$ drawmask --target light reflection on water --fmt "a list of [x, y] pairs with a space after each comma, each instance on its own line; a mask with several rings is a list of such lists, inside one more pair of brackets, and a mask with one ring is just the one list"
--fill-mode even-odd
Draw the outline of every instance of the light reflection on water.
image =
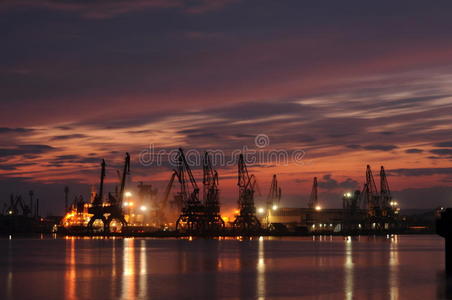
[[443, 272], [443, 240], [435, 236], [356, 237], [328, 237], [303, 238], [207, 239], [82, 239], [78, 238], [56, 239], [0, 239], [0, 299], [65, 299], [69, 300], [88, 299], [257, 299], [261, 300], [276, 299], [414, 299], [448, 299], [452, 294], [452, 283], [445, 280]]

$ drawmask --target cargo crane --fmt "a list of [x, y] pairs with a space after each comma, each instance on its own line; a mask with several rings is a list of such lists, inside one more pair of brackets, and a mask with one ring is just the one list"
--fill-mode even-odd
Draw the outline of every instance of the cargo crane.
[[94, 215], [90, 219], [87, 225], [88, 229], [91, 230], [93, 229], [93, 225], [96, 220], [101, 220], [103, 224], [104, 231], [107, 231], [107, 220], [104, 215], [105, 212], [103, 206], [103, 197], [104, 179], [106, 174], [105, 169], [106, 164], [104, 159], [102, 159], [101, 166], [100, 182], [99, 187], [99, 192], [95, 194], [94, 198], [88, 210], [88, 213]]
[[187, 233], [193, 233], [200, 232], [203, 227], [203, 216], [204, 208], [199, 199], [199, 188], [197, 185], [190, 168], [186, 160], [183, 150], [179, 147], [178, 158], [178, 167], [176, 171], [179, 184], [180, 184], [180, 191], [176, 196], [175, 200], [182, 205], [181, 213], [176, 222], [176, 230], [181, 230]]
[[384, 168], [385, 167], [381, 166], [380, 175], [380, 199], [382, 208], [384, 215], [388, 215], [388, 216], [392, 215], [392, 210], [393, 205], [392, 198], [389, 186], [385, 172]]
[[27, 205], [23, 201], [21, 196], [19, 196], [18, 195], [17, 200], [21, 208], [22, 212], [22, 216], [28, 217], [27, 216], [32, 213], [31, 208]]
[[381, 166], [380, 175], [380, 198], [382, 209], [382, 213], [385, 220], [385, 228], [387, 225], [387, 229], [399, 225], [397, 215], [399, 212], [398, 202], [392, 200], [392, 197], [389, 186], [385, 171], [383, 166]]
[[[159, 208], [161, 209], [163, 214], [165, 212], [168, 206], [169, 201], [169, 197], [176, 178], [178, 173], [174, 169], [170, 179], [170, 180], [167, 185], [164, 192], [163, 196], [159, 204]], [[172, 201], [170, 206], [176, 207], [180, 212], [183, 206], [179, 205], [179, 201]], [[174, 197], [177, 198], [177, 196]]]
[[271, 212], [276, 210], [279, 208], [281, 197], [282, 192], [280, 187], [279, 187], [276, 174], [274, 174], [272, 178], [272, 180], [268, 196], [267, 195], [266, 208], [266, 217], [265, 221], [267, 227], [270, 227], [270, 220], [269, 220]]
[[274, 174], [272, 178], [272, 180], [269, 193], [267, 197], [267, 210], [271, 209], [275, 210], [279, 207], [282, 193], [282, 191], [278, 183], [276, 174]]
[[[32, 212], [29, 206], [25, 204], [20, 195], [15, 196], [11, 193], [10, 200], [10, 204], [7, 208], [7, 214], [10, 215], [19, 216], [17, 215], [28, 217]], [[19, 209], [20, 206], [20, 211]]]
[[261, 229], [261, 225], [256, 215], [256, 209], [254, 203], [254, 197], [256, 181], [254, 175], [249, 175], [246, 165], [244, 161], [243, 154], [240, 154], [238, 164], [238, 177], [239, 197], [238, 202], [239, 210], [239, 214], [236, 218], [233, 224], [235, 229], [240, 230], [243, 232], [248, 232], [257, 231]]
[[361, 202], [367, 204], [368, 218], [371, 225], [371, 229], [375, 229], [378, 230], [382, 229], [381, 218], [382, 214], [381, 210], [380, 199], [371, 169], [370, 165], [367, 165], [366, 172], [366, 181], [363, 190], [361, 194]]
[[219, 191], [218, 185], [219, 185], [218, 175], [217, 171], [213, 167], [208, 152], [205, 152], [203, 163], [203, 197], [205, 210], [204, 215], [204, 226], [203, 230], [210, 232], [214, 232], [224, 228], [225, 224], [220, 214]]
[[312, 209], [316, 209], [314, 208], [318, 207], [318, 186], [317, 177], [314, 177], [313, 179], [313, 183], [311, 192], [308, 204], [308, 208]]
[[109, 193], [108, 198], [109, 205], [105, 206], [105, 212], [109, 214], [108, 219], [106, 221], [106, 231], [110, 230], [110, 226], [113, 220], [119, 221], [123, 227], [128, 226], [124, 216], [123, 207], [123, 202], [125, 191], [125, 186], [127, 178], [127, 175], [130, 175], [130, 157], [129, 153], [126, 153], [125, 158], [123, 170], [121, 178], [120, 185], [119, 195], [117, 195], [117, 198]]

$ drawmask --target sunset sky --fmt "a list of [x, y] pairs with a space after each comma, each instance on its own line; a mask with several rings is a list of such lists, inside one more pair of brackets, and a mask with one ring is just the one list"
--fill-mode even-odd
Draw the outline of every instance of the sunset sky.
[[[203, 151], [207, 149], [222, 150], [229, 156], [235, 149], [256, 149], [255, 136], [261, 134], [268, 135], [270, 144], [261, 150], [305, 151], [302, 163], [292, 161], [286, 165], [270, 162], [252, 164], [249, 169], [257, 178], [263, 199], [268, 192], [272, 174], [277, 174], [283, 190], [282, 206], [306, 206], [313, 177], [319, 177], [319, 199], [326, 207], [341, 207], [341, 193], [362, 187], [366, 165], [372, 166], [377, 184], [380, 166], [384, 165], [389, 175], [389, 183], [402, 208], [433, 208], [439, 205], [452, 205], [452, 1], [400, 1], [196, 0], [136, 0], [100, 1], [4, 0], [0, 4], [0, 202], [8, 200], [10, 192], [26, 194], [31, 188], [43, 202], [43, 213], [62, 214], [64, 185], [70, 186], [71, 195], [82, 194], [88, 197], [90, 184], [97, 184], [100, 160], [105, 157], [108, 165], [107, 178], [110, 189], [117, 180], [116, 169], [120, 168], [126, 151], [131, 153], [133, 181], [151, 183], [162, 191], [172, 173], [169, 164], [144, 166], [138, 160], [140, 152], [152, 145], [156, 149], [170, 151], [179, 147]], [[222, 204], [229, 208], [236, 206], [236, 166], [219, 167]], [[194, 173], [199, 177], [201, 169], [194, 166]]]

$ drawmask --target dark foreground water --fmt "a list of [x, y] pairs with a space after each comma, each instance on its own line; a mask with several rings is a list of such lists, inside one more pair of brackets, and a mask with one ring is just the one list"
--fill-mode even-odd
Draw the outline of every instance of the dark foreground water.
[[422, 236], [399, 236], [389, 239], [382, 237], [362, 237], [354, 239], [345, 239], [341, 237], [303, 238], [257, 238], [253, 240], [225, 240], [131, 239], [0, 239], [0, 299], [31, 299], [35, 300], [74, 299], [262, 299], [447, 299], [450, 292], [444, 276], [443, 240], [436, 236]]

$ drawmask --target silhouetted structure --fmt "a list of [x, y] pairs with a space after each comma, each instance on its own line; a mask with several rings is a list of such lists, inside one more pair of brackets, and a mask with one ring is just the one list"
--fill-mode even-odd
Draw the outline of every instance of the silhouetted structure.
[[238, 202], [239, 214], [236, 218], [233, 224], [235, 229], [245, 233], [261, 230], [261, 225], [256, 215], [256, 209], [254, 203], [254, 197], [256, 181], [254, 175], [249, 175], [246, 165], [244, 161], [243, 154], [240, 154], [238, 164], [238, 177], [239, 197]]

